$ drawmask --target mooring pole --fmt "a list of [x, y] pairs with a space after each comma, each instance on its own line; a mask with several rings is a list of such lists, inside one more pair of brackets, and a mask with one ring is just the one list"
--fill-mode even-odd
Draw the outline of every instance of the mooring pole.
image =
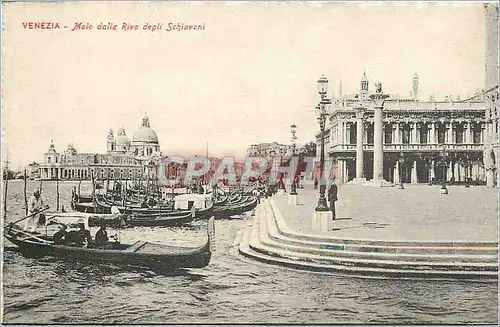
[[5, 182], [4, 199], [4, 221], [6, 220], [7, 210], [7, 202], [8, 184], [8, 170], [6, 167], [5, 172]]
[[80, 178], [78, 186], [78, 201], [80, 199], [80, 195], [81, 185], [82, 179]]
[[28, 215], [28, 206], [27, 189], [27, 173], [25, 168], [24, 173], [24, 195], [25, 211], [25, 215]]
[[92, 194], [94, 209], [94, 213], [97, 213], [97, 209], [96, 196], [96, 190], [95, 179], [93, 175], [92, 177], [92, 181], [93, 189]]
[[60, 199], [59, 186], [59, 176], [57, 176], [56, 183], [56, 194], [57, 198], [56, 199], [56, 211], [59, 211], [59, 203]]

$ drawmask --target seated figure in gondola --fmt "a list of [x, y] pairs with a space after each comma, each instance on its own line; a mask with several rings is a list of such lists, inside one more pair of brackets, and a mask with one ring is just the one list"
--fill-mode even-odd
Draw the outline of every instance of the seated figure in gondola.
[[59, 231], [56, 232], [53, 236], [53, 240], [54, 244], [59, 245], [64, 245], [67, 243], [67, 239], [66, 239], [68, 234], [66, 230], [66, 226], [64, 224], [60, 224], [62, 225], [59, 225]]
[[107, 233], [106, 229], [106, 225], [102, 222], [101, 223], [100, 229], [96, 232], [95, 239], [95, 246], [98, 248], [103, 248], [108, 246], [109, 242]]
[[67, 241], [69, 245], [72, 245], [82, 247], [92, 247], [93, 245], [92, 237], [91, 236], [90, 231], [87, 230], [84, 223], [78, 223], [79, 229], [75, 231], [70, 231], [67, 236]]
[[149, 208], [152, 208], [156, 206], [157, 205], [157, 201], [153, 198], [155, 197], [149, 197], [147, 204]]

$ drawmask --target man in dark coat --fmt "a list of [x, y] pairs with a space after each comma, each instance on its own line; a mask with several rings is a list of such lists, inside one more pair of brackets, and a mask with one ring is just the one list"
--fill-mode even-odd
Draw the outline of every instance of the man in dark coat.
[[101, 224], [100, 228], [97, 232], [95, 236], [95, 246], [98, 247], [105, 247], [107, 246], [109, 241], [108, 238], [106, 228], [106, 226], [103, 221]]
[[330, 204], [330, 209], [333, 215], [333, 219], [335, 219], [336, 218], [335, 203], [338, 199], [337, 195], [338, 191], [338, 189], [335, 183], [332, 183], [328, 191], [328, 197]]

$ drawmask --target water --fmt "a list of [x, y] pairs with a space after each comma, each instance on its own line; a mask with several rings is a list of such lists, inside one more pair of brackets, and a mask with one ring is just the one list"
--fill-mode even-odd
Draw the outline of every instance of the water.
[[[367, 279], [297, 271], [276, 266], [257, 263], [238, 254], [235, 240], [246, 223], [244, 219], [216, 221], [217, 250], [209, 266], [203, 269], [187, 270], [172, 276], [164, 275], [149, 270], [103, 264], [74, 263], [47, 258], [37, 260], [25, 258], [13, 251], [4, 252], [3, 284], [4, 298], [4, 323], [244, 323], [325, 323], [436, 324], [494, 323], [498, 322], [498, 284], [490, 283]], [[188, 245], [202, 244], [206, 236], [206, 222], [197, 222], [191, 228], [136, 228], [120, 232], [122, 241], [141, 239]], [[24, 212], [23, 181], [9, 181], [8, 208], [8, 222], [23, 217]], [[44, 182], [42, 196], [55, 208], [55, 182]], [[62, 202], [68, 209], [70, 188], [78, 183], [65, 182], [60, 184]], [[40, 182], [29, 182], [28, 195]], [[90, 186], [87, 182], [82, 187], [82, 192], [90, 192]]]

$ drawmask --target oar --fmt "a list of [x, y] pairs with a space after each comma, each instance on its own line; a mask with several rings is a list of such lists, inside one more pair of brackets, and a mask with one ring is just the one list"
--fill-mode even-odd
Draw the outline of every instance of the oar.
[[13, 225], [17, 223], [33, 216], [45, 211], [49, 209], [49, 208], [47, 205], [45, 208], [41, 210], [31, 214], [14, 222], [4, 225], [4, 228], [9, 225]]
[[17, 230], [16, 228], [16, 232], [21, 233], [22, 233], [29, 236], [31, 238], [33, 238], [44, 243], [51, 244], [52, 242], [43, 239], [33, 235], [33, 234], [20, 230]]

